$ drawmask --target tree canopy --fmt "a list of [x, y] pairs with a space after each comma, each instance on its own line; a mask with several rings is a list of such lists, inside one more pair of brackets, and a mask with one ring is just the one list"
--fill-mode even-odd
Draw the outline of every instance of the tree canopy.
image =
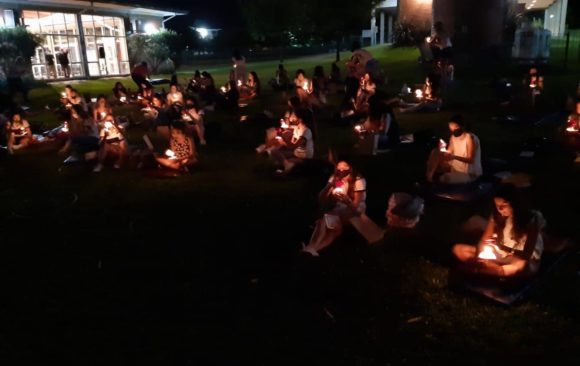
[[288, 44], [299, 44], [322, 43], [332, 41], [339, 43], [345, 36], [359, 34], [361, 30], [367, 28], [371, 17], [371, 11], [378, 1], [374, 0], [287, 0], [280, 6], [272, 6], [271, 0], [248, 0], [244, 6], [244, 14], [253, 37], [255, 41], [265, 45], [284, 46]]

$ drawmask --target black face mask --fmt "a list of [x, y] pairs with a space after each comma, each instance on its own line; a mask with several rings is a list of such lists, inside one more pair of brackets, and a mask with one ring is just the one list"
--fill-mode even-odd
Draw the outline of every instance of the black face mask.
[[335, 172], [335, 176], [340, 179], [342, 179], [348, 176], [350, 173], [351, 172], [350, 169], [348, 170], [336, 170]]
[[453, 136], [457, 137], [461, 136], [464, 132], [463, 128], [459, 128], [455, 130], [452, 133]]

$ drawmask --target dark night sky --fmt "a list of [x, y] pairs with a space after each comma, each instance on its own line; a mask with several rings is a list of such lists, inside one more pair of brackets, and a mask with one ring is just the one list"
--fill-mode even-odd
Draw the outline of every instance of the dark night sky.
[[202, 25], [211, 28], [216, 28], [237, 27], [241, 25], [241, 19], [239, 15], [239, 8], [236, 0], [113, 0], [113, 2], [131, 4], [137, 4], [146, 7], [148, 6], [154, 8], [189, 11], [189, 15], [177, 17], [167, 23], [169, 28], [173, 28], [178, 30], [191, 25]]

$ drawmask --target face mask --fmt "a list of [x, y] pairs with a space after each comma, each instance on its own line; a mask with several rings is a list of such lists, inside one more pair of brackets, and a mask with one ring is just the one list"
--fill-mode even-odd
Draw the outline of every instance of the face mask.
[[459, 128], [455, 130], [452, 133], [453, 136], [458, 137], [462, 135], [464, 133], [463, 128]]
[[348, 170], [336, 170], [335, 175], [337, 178], [342, 179], [348, 176], [350, 173], [351, 172], [349, 168]]

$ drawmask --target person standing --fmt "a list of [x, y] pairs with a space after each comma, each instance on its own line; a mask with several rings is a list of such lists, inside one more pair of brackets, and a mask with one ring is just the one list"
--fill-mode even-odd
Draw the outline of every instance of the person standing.
[[149, 74], [148, 66], [146, 62], [142, 62], [134, 67], [132, 72], [131, 77], [139, 89], [139, 92], [142, 93], [144, 87], [151, 88], [152, 86], [148, 79], [150, 75]]
[[62, 71], [64, 75], [64, 78], [70, 78], [71, 74], [70, 66], [70, 62], [68, 54], [69, 54], [69, 50], [67, 49], [62, 49], [58, 56], [58, 60], [61, 66]]
[[56, 78], [55, 56], [54, 58], [54, 56], [48, 49], [45, 55], [45, 62], [46, 62], [48, 78], [52, 79]]

